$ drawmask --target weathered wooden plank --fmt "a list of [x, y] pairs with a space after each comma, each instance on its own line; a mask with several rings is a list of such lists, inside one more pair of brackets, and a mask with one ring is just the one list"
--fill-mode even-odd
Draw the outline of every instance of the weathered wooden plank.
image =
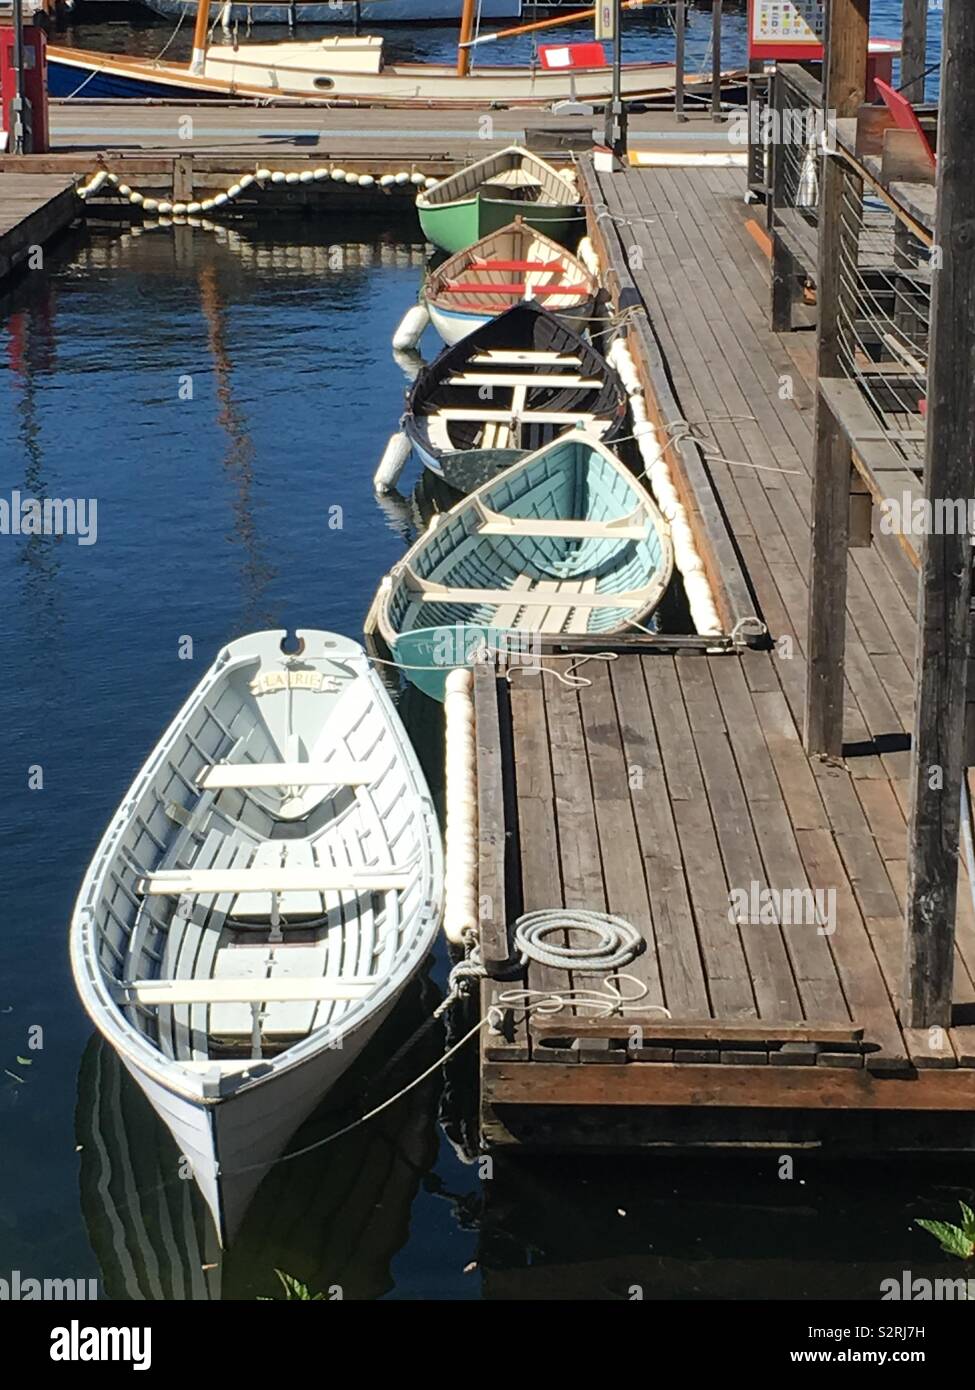
[[487, 1102], [495, 1106], [503, 1104], [549, 1106], [584, 1105], [612, 1108], [628, 1106], [668, 1107], [681, 1106], [706, 1107], [844, 1109], [871, 1111], [971, 1111], [975, 1106], [975, 1068], [909, 1070], [905, 1075], [878, 1077], [866, 1068], [735, 1066], [694, 1066], [661, 1062], [643, 1066], [635, 1064], [611, 1070], [598, 1067], [549, 1066], [542, 1068], [516, 1063], [492, 1063], [485, 1066], [484, 1083]]

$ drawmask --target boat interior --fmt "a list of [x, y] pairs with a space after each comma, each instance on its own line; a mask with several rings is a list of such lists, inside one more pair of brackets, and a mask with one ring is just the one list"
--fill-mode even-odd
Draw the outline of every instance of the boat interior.
[[594, 439], [570, 433], [555, 445], [530, 458], [471, 495], [441, 519], [399, 566], [389, 601], [390, 625], [397, 632], [464, 624], [546, 632], [608, 632], [646, 615], [663, 593], [673, 569], [668, 527], [648, 495]]
[[474, 198], [479, 195], [502, 197], [506, 201], [544, 202], [552, 205], [570, 207], [576, 205], [578, 198], [577, 190], [550, 165], [528, 150], [518, 146], [510, 146], [468, 166], [442, 180], [419, 196], [418, 205], [436, 207]]
[[205, 1071], [215, 1062], [242, 1069], [323, 1028], [340, 1032], [409, 948], [422, 892], [421, 825], [394, 736], [359, 666], [338, 658], [310, 663], [282, 657], [271, 670], [254, 658], [230, 663], [163, 746], [108, 865], [95, 918], [101, 925], [99, 960], [126, 1017], [168, 1057]]
[[499, 315], [442, 353], [418, 377], [409, 396], [415, 422], [425, 429], [429, 444], [440, 453], [477, 449], [537, 450], [574, 425], [608, 439], [624, 424], [626, 393], [616, 373], [594, 349], [555, 316], [526, 301]]
[[437, 267], [430, 275], [426, 294], [444, 310], [494, 316], [522, 300], [539, 300], [551, 312], [575, 318], [577, 328], [587, 323], [599, 285], [582, 263], [555, 242], [520, 221], [485, 238]]

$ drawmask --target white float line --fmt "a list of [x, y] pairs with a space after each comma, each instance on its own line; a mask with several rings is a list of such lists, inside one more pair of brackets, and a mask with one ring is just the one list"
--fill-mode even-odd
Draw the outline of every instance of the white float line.
[[380, 175], [353, 173], [339, 167], [321, 166], [301, 172], [274, 170], [263, 167], [242, 174], [224, 191], [203, 199], [182, 202], [150, 197], [128, 185], [115, 173], [100, 169], [77, 189], [79, 196], [83, 201], [99, 192], [108, 183], [121, 198], [147, 211], [176, 216], [193, 215], [215, 211], [231, 203], [245, 191], [256, 187], [263, 192], [267, 187], [303, 185], [328, 181], [363, 188], [373, 187], [384, 194], [395, 187], [411, 186], [428, 189], [440, 181], [419, 172], [402, 171]]
[[444, 929], [449, 942], [461, 946], [478, 925], [477, 896], [477, 806], [473, 690], [473, 672], [461, 667], [452, 671], [446, 678], [445, 711], [445, 888]]
[[642, 383], [632, 354], [622, 338], [616, 338], [606, 355], [619, 374], [628, 393], [634, 425], [633, 432], [645, 466], [644, 472], [658, 507], [670, 525], [675, 565], [681, 575], [695, 629], [699, 635], [720, 636], [723, 631], [714, 598], [684, 505], [680, 500], [656, 428], [648, 418]]

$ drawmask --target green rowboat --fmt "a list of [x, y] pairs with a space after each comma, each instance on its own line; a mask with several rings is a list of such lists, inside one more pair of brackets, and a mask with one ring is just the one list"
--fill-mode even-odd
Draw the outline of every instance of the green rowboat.
[[464, 168], [417, 195], [417, 209], [422, 228], [428, 240], [452, 254], [463, 250], [478, 240], [508, 225], [517, 218], [571, 249], [578, 243], [583, 231], [582, 211], [575, 182], [526, 149], [513, 145]]

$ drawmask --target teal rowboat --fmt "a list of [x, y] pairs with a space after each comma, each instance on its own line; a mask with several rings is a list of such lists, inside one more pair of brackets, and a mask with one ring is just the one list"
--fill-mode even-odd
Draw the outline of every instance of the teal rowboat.
[[471, 664], [483, 646], [525, 663], [537, 664], [541, 637], [613, 632], [647, 623], [671, 580], [673, 558], [669, 527], [648, 493], [622, 463], [596, 437], [575, 429], [526, 457], [439, 516], [382, 582], [372, 609], [377, 629], [409, 680], [435, 699], [443, 699], [446, 676], [456, 667]]
[[485, 236], [509, 225], [517, 217], [570, 249], [576, 245], [583, 233], [582, 209], [575, 183], [532, 152], [519, 146], [511, 146], [470, 165], [417, 195], [417, 209], [422, 229], [429, 240], [450, 253], [460, 252]]

